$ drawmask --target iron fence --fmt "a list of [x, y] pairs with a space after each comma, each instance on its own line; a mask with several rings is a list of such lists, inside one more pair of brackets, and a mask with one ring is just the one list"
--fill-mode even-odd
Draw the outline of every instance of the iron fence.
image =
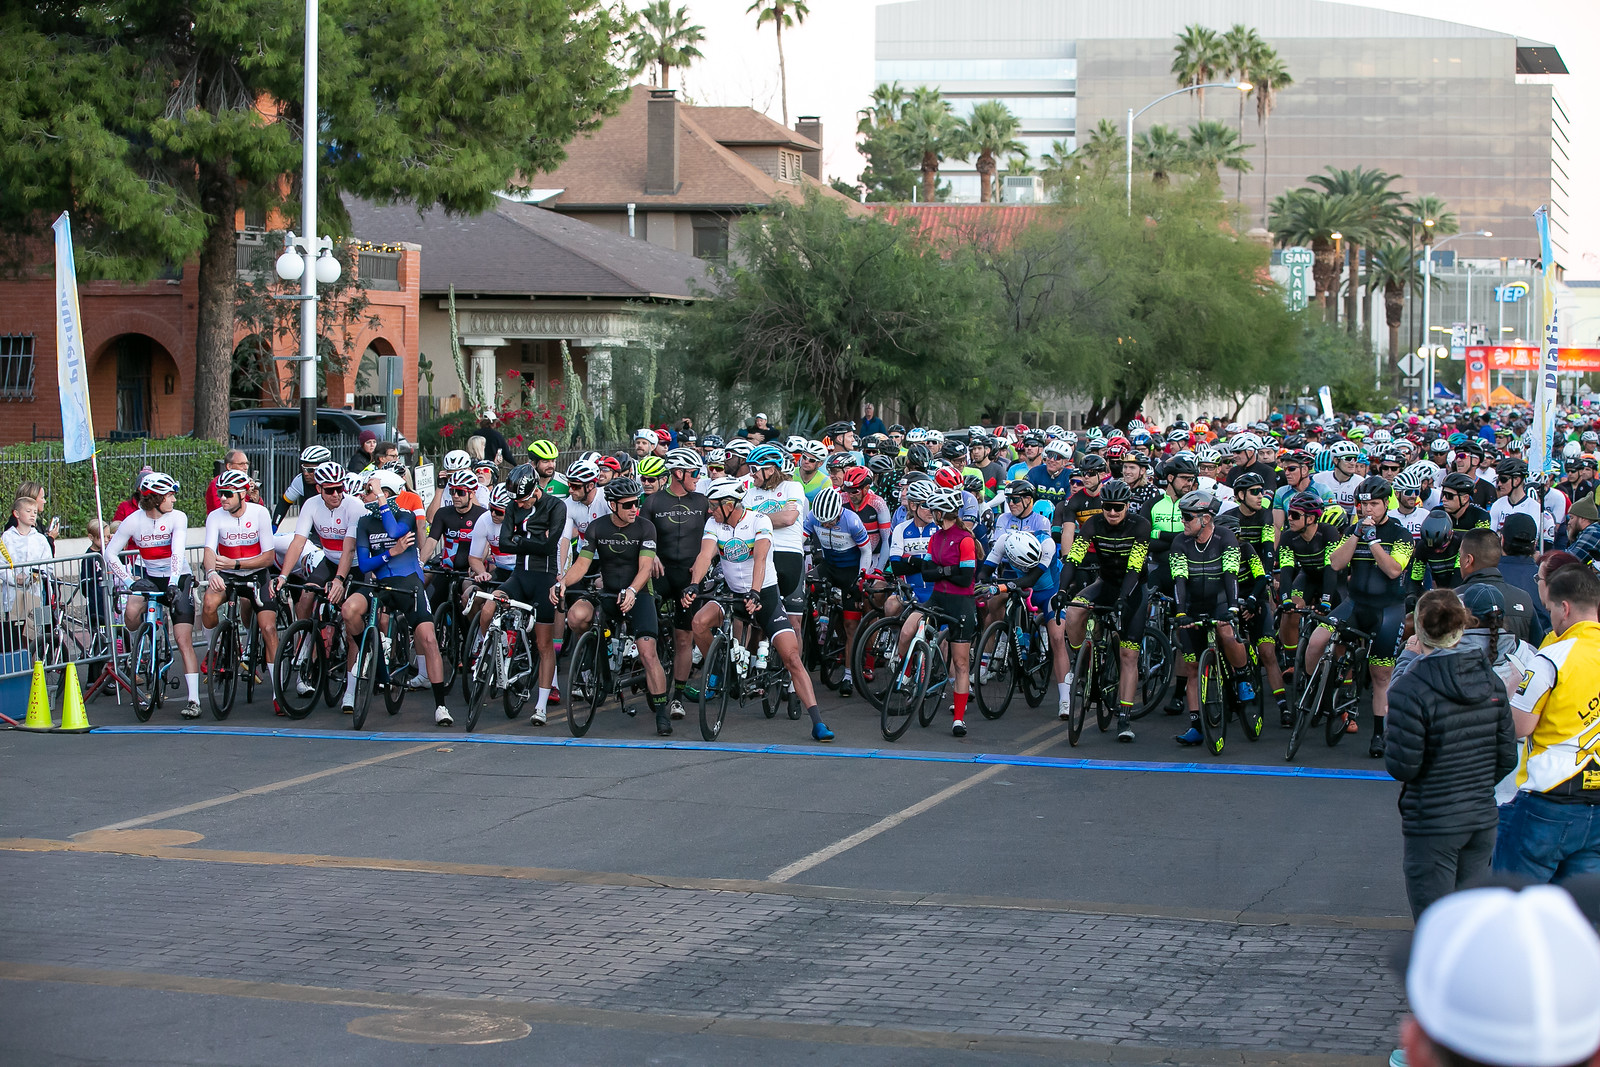
[[[299, 437], [252, 428], [246, 432], [232, 436], [232, 447], [244, 451], [249, 458], [252, 476], [261, 483], [263, 499], [270, 511], [289, 484], [300, 472], [300, 446]], [[328, 448], [337, 462], [345, 464], [357, 450], [360, 439], [353, 435], [318, 431], [317, 443]]]

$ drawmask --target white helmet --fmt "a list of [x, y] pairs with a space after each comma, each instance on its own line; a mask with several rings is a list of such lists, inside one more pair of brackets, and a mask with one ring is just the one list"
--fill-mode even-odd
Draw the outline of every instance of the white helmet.
[[1200, 464], [1215, 464], [1221, 460], [1222, 454], [1218, 448], [1208, 444], [1201, 446], [1195, 450], [1195, 463]]
[[372, 477], [372, 473], [348, 472], [343, 477], [347, 497], [352, 496], [359, 496], [365, 493]]
[[397, 473], [387, 470], [380, 470], [372, 476], [389, 496], [393, 496], [407, 488], [404, 478]]
[[1053, 440], [1043, 448], [1044, 455], [1065, 459], [1070, 462], [1073, 456], [1073, 449], [1067, 442], [1060, 440]]
[[825, 462], [828, 456], [828, 448], [819, 441], [808, 441], [805, 445], [803, 450], [812, 458], [819, 463]]
[[1355, 459], [1359, 457], [1361, 451], [1360, 447], [1353, 442], [1346, 440], [1334, 443], [1330, 448], [1331, 454], [1335, 460], [1348, 459]]
[[839, 493], [830, 486], [821, 489], [816, 493], [811, 502], [811, 511], [816, 520], [825, 524], [836, 522], [842, 516], [843, 508], [843, 502]]
[[1043, 556], [1042, 546], [1037, 538], [1030, 532], [1020, 529], [1012, 529], [1006, 534], [1003, 546], [1003, 551], [1006, 559], [1011, 565], [1019, 570], [1025, 571], [1039, 565]]
[[666, 466], [669, 471], [684, 470], [699, 470], [701, 463], [700, 455], [692, 449], [680, 447], [669, 450], [665, 458]]
[[566, 478], [569, 484], [578, 483], [586, 484], [596, 482], [599, 478], [599, 468], [597, 464], [589, 461], [580, 459], [569, 466], [566, 472]]
[[707, 496], [710, 502], [714, 503], [730, 500], [742, 502], [746, 492], [744, 483], [741, 479], [733, 478], [720, 478], [711, 482], [707, 490]]
[[1242, 432], [1230, 439], [1235, 451], [1256, 451], [1262, 447], [1262, 441], [1257, 435], [1251, 432]]
[[472, 461], [470, 455], [464, 450], [457, 449], [447, 452], [442, 461], [442, 471], [449, 472], [470, 469]]

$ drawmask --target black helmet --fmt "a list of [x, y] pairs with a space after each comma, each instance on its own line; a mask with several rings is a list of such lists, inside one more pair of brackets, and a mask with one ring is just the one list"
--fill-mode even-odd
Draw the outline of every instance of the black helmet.
[[882, 476], [892, 472], [897, 468], [893, 459], [886, 455], [872, 455], [867, 462], [867, 466], [875, 475]]
[[1454, 472], [1445, 477], [1440, 489], [1471, 496], [1475, 487], [1477, 479], [1470, 475], [1459, 472]]
[[964, 458], [968, 449], [959, 441], [952, 439], [947, 439], [940, 448], [941, 457], [948, 460], [956, 460]]
[[1496, 474], [1502, 478], [1528, 478], [1528, 466], [1526, 462], [1520, 459], [1509, 457], [1500, 460], [1496, 465]]
[[1025, 496], [1031, 498], [1037, 498], [1037, 488], [1035, 484], [1025, 478], [1017, 478], [1008, 482], [1005, 488], [1008, 497]]
[[840, 420], [825, 426], [822, 432], [823, 436], [830, 438], [836, 438], [846, 433], [855, 433], [854, 423], [848, 421]]
[[910, 446], [907, 450], [906, 459], [907, 469], [925, 471], [933, 465], [933, 456], [927, 446], [919, 442]]
[[1107, 462], [1102, 456], [1095, 454], [1088, 454], [1078, 463], [1078, 471], [1082, 474], [1105, 474], [1109, 469]]
[[1130, 502], [1132, 495], [1131, 491], [1125, 482], [1118, 480], [1110, 480], [1103, 485], [1100, 492], [1100, 498], [1102, 502]]
[[983, 481], [981, 477], [975, 474], [966, 474], [962, 483], [964, 490], [975, 495], [979, 494], [984, 488]]
[[1447, 513], [1441, 508], [1433, 508], [1425, 519], [1419, 533], [1419, 541], [1426, 547], [1433, 549], [1441, 548], [1450, 541], [1454, 533], [1453, 522]]
[[1236, 509], [1218, 514], [1214, 517], [1214, 522], [1217, 527], [1226, 528], [1236, 533], [1240, 531], [1241, 525], [1240, 521], [1241, 517]]
[[1043, 447], [1047, 442], [1047, 438], [1043, 432], [1035, 430], [1031, 430], [1023, 434], [1020, 444], [1027, 446]]
[[1235, 481], [1232, 487], [1236, 495], [1241, 495], [1245, 492], [1252, 489], [1266, 489], [1265, 479], [1259, 474], [1252, 471], [1248, 471], [1239, 476]]
[[1282, 446], [1286, 450], [1292, 451], [1304, 448], [1307, 442], [1306, 438], [1304, 434], [1295, 433], [1289, 435], [1283, 439]]
[[513, 469], [507, 477], [506, 486], [513, 499], [520, 499], [529, 495], [539, 485], [535, 470], [531, 464], [521, 464]]
[[1188, 457], [1176, 456], [1167, 461], [1163, 468], [1163, 475], [1168, 478], [1179, 475], [1198, 476], [1198, 470], [1194, 461]]
[[1379, 500], [1387, 504], [1393, 492], [1392, 487], [1388, 480], [1376, 475], [1363, 479], [1357, 487], [1355, 495], [1357, 501]]
[[906, 427], [902, 424], [897, 423], [888, 427], [888, 433], [891, 434], [897, 433], [904, 435], [907, 431]]
[[643, 488], [640, 482], [630, 476], [615, 477], [605, 485], [605, 496], [608, 501], [612, 501], [639, 497], [643, 492]]

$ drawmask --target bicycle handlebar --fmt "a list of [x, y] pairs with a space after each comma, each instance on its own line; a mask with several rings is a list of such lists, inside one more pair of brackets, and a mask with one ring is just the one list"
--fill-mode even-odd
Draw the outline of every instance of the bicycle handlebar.
[[520, 611], [531, 613], [535, 611], [533, 607], [525, 603], [502, 596], [495, 592], [474, 591], [473, 600], [491, 600]]

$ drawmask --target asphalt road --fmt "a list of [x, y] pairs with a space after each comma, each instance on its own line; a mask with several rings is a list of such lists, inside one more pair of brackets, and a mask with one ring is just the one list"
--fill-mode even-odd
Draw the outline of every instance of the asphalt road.
[[505, 1063], [1169, 1063], [1375, 1062], [1391, 1045], [1404, 994], [1386, 951], [1408, 928], [1395, 791], [1359, 736], [1330, 749], [1315, 737], [1291, 766], [1275, 723], [1256, 744], [1231, 738], [1223, 757], [1200, 756], [1171, 742], [1182, 720], [1153, 715], [1130, 746], [1090, 728], [1070, 747], [1050, 705], [1030, 710], [1019, 698], [999, 721], [973, 716], [966, 738], [950, 737], [947, 718], [886, 745], [863, 701], [823, 702], [836, 742], [814, 745], [801, 722], [734, 709], [718, 744], [701, 743], [692, 717], [660, 740], [639, 697], [637, 718], [607, 708], [584, 740], [574, 741], [558, 708], [543, 729], [493, 713], [474, 735], [431, 725], [432, 701], [415, 694], [393, 719], [376, 705], [362, 734], [330, 709], [290, 724], [263, 697], [221, 722], [182, 723], [170, 705], [145, 726], [107, 699], [90, 704], [90, 736], [0, 734], [0, 879], [12, 904], [0, 925], [0, 992], [9, 999], [0, 1057], [15, 1063]]

